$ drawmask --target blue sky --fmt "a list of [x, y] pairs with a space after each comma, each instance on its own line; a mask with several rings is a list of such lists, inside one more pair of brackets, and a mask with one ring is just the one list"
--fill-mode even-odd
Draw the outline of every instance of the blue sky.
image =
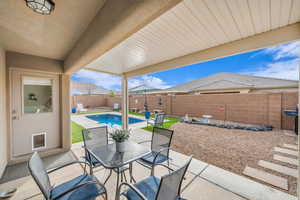
[[[129, 87], [133, 87], [144, 84], [158, 88], [166, 88], [204, 77], [221, 72], [228, 72], [252, 75], [259, 76], [279, 78], [295, 80], [299, 80], [299, 64], [300, 42], [289, 43], [281, 45], [259, 50], [246, 53], [218, 59], [206, 62], [190, 65], [183, 67], [147, 75], [131, 78], [129, 81]], [[120, 90], [120, 85], [121, 81], [120, 77], [101, 73], [84, 70], [82, 70], [72, 75], [72, 80], [93, 83], [102, 88], [114, 90]]]

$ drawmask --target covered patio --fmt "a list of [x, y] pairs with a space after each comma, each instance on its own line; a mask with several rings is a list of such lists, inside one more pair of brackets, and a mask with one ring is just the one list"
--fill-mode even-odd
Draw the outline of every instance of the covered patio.
[[[182, 197], [188, 199], [198, 199], [209, 200], [219, 198], [231, 200], [262, 199], [279, 200], [283, 199], [290, 200], [298, 199], [296, 197], [264, 185], [212, 165], [195, 159], [193, 159], [185, 179], [182, 186]], [[32, 177], [28, 176], [27, 167], [21, 164], [10, 168], [12, 174], [17, 172], [19, 173], [10, 175], [15, 178], [5, 177], [6, 181], [0, 185], [0, 190], [3, 191], [18, 187], [17, 193], [10, 199], [41, 199], [42, 195]], [[52, 168], [77, 159], [83, 160], [84, 152], [82, 148], [83, 143], [75, 143], [69, 152], [48, 157], [44, 159], [47, 168]], [[78, 165], [71, 166], [51, 175], [50, 178], [53, 183], [57, 185], [75, 177], [82, 172], [84, 166]], [[171, 167], [176, 169], [182, 165], [183, 161], [189, 157], [185, 155], [171, 150]], [[149, 176], [150, 170], [136, 163], [133, 167], [135, 172], [133, 174], [136, 180], [141, 180]], [[137, 142], [140, 142], [146, 139], [151, 139], [151, 134], [140, 129], [135, 129], [132, 134], [131, 139]], [[108, 199], [114, 199], [115, 197], [116, 174], [114, 172], [112, 176], [106, 184], [108, 191]], [[109, 171], [101, 167], [94, 169], [94, 173], [100, 180], [104, 180], [108, 175]], [[169, 171], [159, 166], [155, 171], [155, 175], [160, 176], [167, 175]], [[21, 175], [23, 171], [26, 175]], [[125, 175], [129, 178], [129, 173]]]
[[[34, 151], [39, 151], [49, 167], [64, 162], [65, 154], [71, 160], [81, 159], [83, 154], [81, 144], [71, 146], [70, 85], [70, 76], [81, 69], [85, 69], [122, 76], [122, 129], [128, 129], [129, 104], [128, 89], [128, 79], [132, 77], [202, 62], [294, 41], [300, 40], [300, 0], [267, 1], [227, 0], [218, 1], [202, 0], [126, 0], [56, 1], [54, 13], [47, 15], [39, 15], [26, 6], [22, 0], [0, 1], [0, 74], [1, 78], [0, 93], [1, 118], [0, 143], [0, 178], [7, 169], [24, 169], [24, 162], [28, 160]], [[296, 197], [260, 184], [198, 160], [193, 159], [183, 184], [183, 197], [187, 199], [248, 199], [263, 200], [298, 199]], [[37, 109], [32, 118], [26, 118], [24, 89], [28, 82], [44, 86], [52, 85], [51, 102], [45, 106], [53, 115], [44, 114], [45, 118], [36, 118], [41, 109]], [[14, 180], [8, 179], [0, 183], [0, 190], [4, 190], [18, 186], [18, 191], [12, 199], [41, 199], [41, 195], [31, 177], [21, 175]], [[81, 165], [50, 175], [56, 184], [74, 176], [81, 170]], [[177, 169], [188, 156], [172, 151], [172, 166]], [[32, 144], [36, 133], [44, 134], [44, 146], [40, 148]], [[134, 163], [135, 174], [138, 180], [149, 175], [144, 169]], [[109, 200], [114, 198], [113, 182], [107, 182]], [[94, 172], [101, 181], [106, 170], [99, 168]], [[35, 95], [28, 93], [28, 100], [37, 101]], [[163, 169], [158, 169], [158, 175], [167, 173]], [[138, 143], [139, 137], [133, 137]], [[133, 133], [137, 135], [144, 133]]]

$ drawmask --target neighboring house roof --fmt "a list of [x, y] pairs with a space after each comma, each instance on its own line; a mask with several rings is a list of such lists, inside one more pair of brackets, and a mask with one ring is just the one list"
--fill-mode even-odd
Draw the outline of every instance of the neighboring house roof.
[[145, 85], [145, 84], [141, 85], [140, 85], [129, 89], [129, 93], [132, 94], [142, 94], [146, 91], [147, 92], [159, 91], [160, 89]]
[[88, 95], [103, 94], [107, 94], [111, 93], [111, 90], [107, 90], [102, 88], [100, 88], [95, 85], [91, 83], [80, 82], [76, 81], [71, 81], [71, 94], [74, 95]]
[[176, 92], [185, 92], [214, 90], [235, 89], [252, 89], [275, 88], [281, 88], [298, 87], [298, 81], [273, 78], [261, 77], [248, 75], [244, 75], [231, 73], [219, 73], [214, 75], [192, 81], [179, 85], [163, 90], [166, 93], [171, 92], [169, 93]]

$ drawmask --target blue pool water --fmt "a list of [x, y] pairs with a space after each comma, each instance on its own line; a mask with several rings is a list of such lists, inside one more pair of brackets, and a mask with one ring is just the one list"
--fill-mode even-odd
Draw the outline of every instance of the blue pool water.
[[[97, 121], [99, 123], [109, 124], [114, 125], [122, 125], [122, 117], [120, 115], [110, 114], [102, 114], [98, 115], [93, 115], [85, 116], [88, 118]], [[139, 119], [131, 117], [129, 117], [129, 124], [140, 123], [138, 122], [143, 122], [144, 120]]]

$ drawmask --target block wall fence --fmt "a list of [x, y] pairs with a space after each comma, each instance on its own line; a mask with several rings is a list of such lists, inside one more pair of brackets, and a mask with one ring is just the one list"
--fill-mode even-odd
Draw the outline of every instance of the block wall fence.
[[[276, 128], [292, 130], [294, 126], [294, 118], [286, 116], [283, 111], [287, 109], [295, 109], [298, 102], [298, 93], [292, 92], [294, 93], [281, 93], [259, 94], [213, 94], [191, 95], [159, 96], [147, 95], [148, 108], [151, 110], [157, 109], [162, 110], [168, 115], [181, 117], [187, 114], [193, 117], [200, 117], [205, 114], [212, 115], [214, 119], [215, 119], [252, 124], [265, 125], [271, 125]], [[119, 103], [121, 106], [121, 97], [113, 97], [106, 95], [89, 95], [84, 96], [72, 96], [72, 107], [76, 106], [78, 103], [82, 103], [86, 107], [113, 107], [113, 103]], [[141, 95], [135, 95], [129, 97], [129, 107], [144, 110], [145, 96]], [[158, 102], [162, 102], [161, 106]]]

